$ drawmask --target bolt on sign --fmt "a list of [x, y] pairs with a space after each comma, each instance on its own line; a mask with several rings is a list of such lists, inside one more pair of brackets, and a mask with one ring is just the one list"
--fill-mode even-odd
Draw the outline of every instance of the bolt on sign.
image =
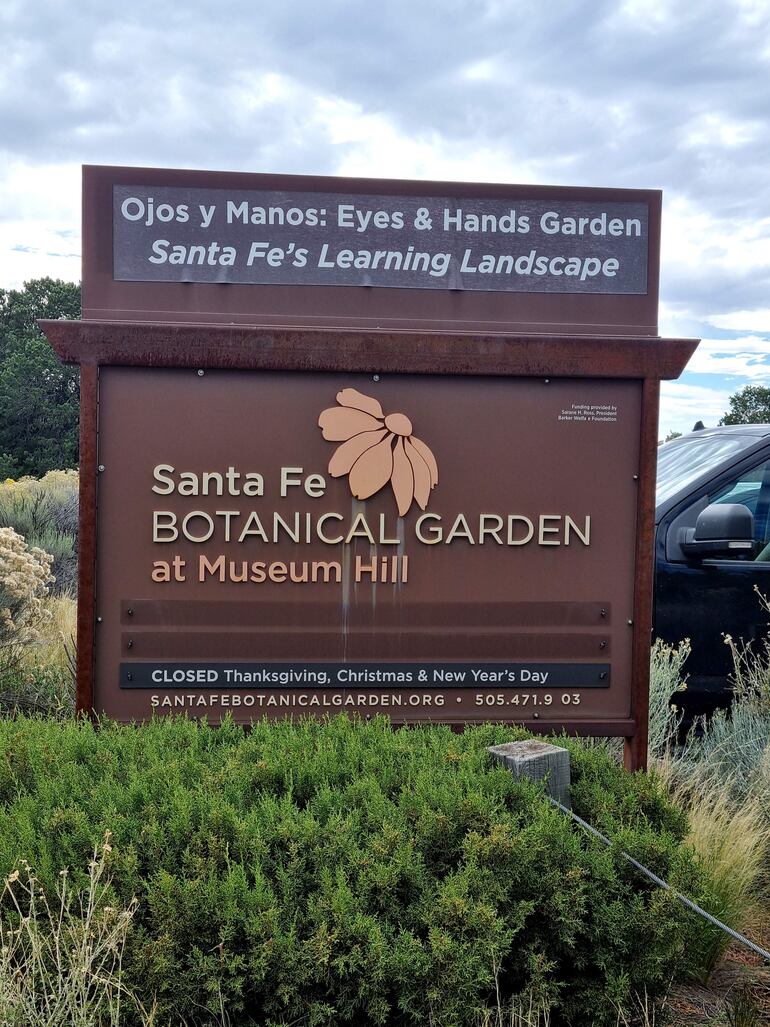
[[389, 715], [395, 723], [501, 721], [626, 738], [629, 766], [645, 759], [652, 569], [652, 520], [659, 380], [679, 375], [696, 344], [657, 336], [659, 192], [317, 178], [92, 167], [84, 169], [83, 321], [43, 323], [60, 358], [82, 366], [78, 705], [128, 721], [172, 713], [241, 720], [348, 712]]

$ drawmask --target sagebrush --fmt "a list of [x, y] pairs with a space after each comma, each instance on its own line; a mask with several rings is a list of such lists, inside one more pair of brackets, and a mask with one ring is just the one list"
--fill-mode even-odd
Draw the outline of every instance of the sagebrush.
[[52, 557], [53, 591], [57, 594], [75, 594], [77, 584], [78, 484], [78, 472], [73, 470], [55, 470], [38, 479], [27, 477], [17, 481], [9, 480], [0, 483], [0, 526], [10, 527], [24, 537], [28, 546], [40, 548]]
[[11, 714], [18, 712], [38, 712], [59, 717], [70, 715], [74, 710], [74, 688], [77, 546], [78, 498], [78, 475], [76, 471], [50, 471], [40, 479], [26, 478], [0, 482], [0, 712]]
[[11, 527], [0, 527], [0, 675], [9, 668], [18, 664], [25, 649], [34, 644], [42, 637], [41, 625], [46, 615], [43, 601], [47, 594], [51, 578], [50, 568], [51, 560], [50, 556], [37, 547], [29, 547], [22, 536]]
[[683, 669], [691, 651], [689, 640], [685, 639], [676, 647], [656, 638], [651, 650], [649, 704], [649, 754], [660, 758], [676, 746], [682, 719], [677, 703], [678, 694], [686, 690], [686, 675]]

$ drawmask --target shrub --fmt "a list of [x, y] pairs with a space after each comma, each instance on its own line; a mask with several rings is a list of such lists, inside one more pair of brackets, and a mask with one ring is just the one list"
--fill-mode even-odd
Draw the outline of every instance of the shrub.
[[40, 638], [40, 626], [45, 614], [43, 600], [49, 590], [51, 557], [37, 547], [29, 548], [24, 539], [10, 527], [0, 527], [0, 672], [17, 663], [24, 648], [30, 646]]
[[49, 471], [41, 479], [25, 478], [0, 484], [0, 525], [12, 527], [18, 533], [24, 536], [28, 545], [38, 547], [51, 554], [56, 593], [75, 594], [77, 583], [78, 476], [75, 470], [57, 471]]
[[[0, 872], [7, 874], [22, 855], [49, 889], [63, 866], [85, 888], [81, 867], [106, 829], [113, 831], [110, 905], [124, 909], [136, 895], [139, 903], [124, 954], [125, 983], [148, 1007], [157, 998], [159, 1022], [209, 1024], [224, 1007], [234, 1026], [321, 1025], [472, 1025], [528, 997], [534, 1008], [551, 1010], [553, 1024], [615, 1024], [617, 1009], [634, 992], [661, 993], [702, 927], [666, 893], [648, 884], [612, 850], [603, 849], [543, 800], [539, 789], [489, 761], [486, 746], [525, 736], [520, 730], [493, 726], [470, 729], [460, 736], [443, 727], [393, 730], [384, 718], [364, 724], [341, 717], [326, 723], [256, 723], [250, 733], [229, 722], [216, 730], [184, 719], [163, 719], [138, 728], [21, 718], [0, 723]], [[681, 845], [687, 821], [664, 797], [658, 782], [643, 775], [626, 775], [601, 751], [571, 743], [576, 810], [685, 892], [703, 900], [703, 880], [689, 852]]]

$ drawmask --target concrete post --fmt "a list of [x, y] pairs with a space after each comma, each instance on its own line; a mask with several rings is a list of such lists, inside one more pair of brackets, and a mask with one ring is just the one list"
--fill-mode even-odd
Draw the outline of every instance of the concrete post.
[[489, 751], [495, 759], [503, 763], [518, 777], [524, 777], [534, 781], [545, 781], [547, 794], [567, 808], [571, 808], [570, 797], [570, 756], [568, 750], [536, 739], [523, 740], [489, 747]]

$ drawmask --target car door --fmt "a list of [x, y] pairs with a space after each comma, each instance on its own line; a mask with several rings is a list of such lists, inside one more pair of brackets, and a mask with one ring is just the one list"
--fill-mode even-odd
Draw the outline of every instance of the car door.
[[[693, 650], [685, 668], [689, 676], [687, 693], [682, 696], [682, 705], [690, 712], [707, 712], [728, 703], [732, 662], [725, 635], [759, 644], [768, 632], [768, 618], [757, 593], [770, 596], [770, 450], [766, 447], [763, 451], [723, 472], [674, 507], [659, 525], [656, 542], [655, 634], [671, 644], [689, 637]], [[737, 552], [734, 558], [694, 558], [686, 556], [680, 544], [685, 529], [694, 527], [699, 513], [711, 504], [738, 503], [748, 507], [753, 516], [754, 550], [749, 554]]]

